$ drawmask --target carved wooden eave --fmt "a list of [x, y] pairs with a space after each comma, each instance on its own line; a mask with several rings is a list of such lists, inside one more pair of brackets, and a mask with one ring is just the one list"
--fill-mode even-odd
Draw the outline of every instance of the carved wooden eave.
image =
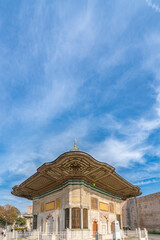
[[115, 172], [115, 168], [111, 166], [106, 163], [97, 161], [90, 155], [77, 149], [72, 149], [72, 150], [61, 155], [54, 161], [45, 163], [37, 169], [37, 172], [22, 183], [13, 187], [12, 194], [21, 197], [32, 199], [45, 193], [49, 192], [54, 189], [62, 185], [69, 180], [83, 180], [101, 190], [120, 197], [123, 199], [126, 199], [130, 197], [137, 196], [141, 194], [139, 187], [133, 185], [127, 181]]

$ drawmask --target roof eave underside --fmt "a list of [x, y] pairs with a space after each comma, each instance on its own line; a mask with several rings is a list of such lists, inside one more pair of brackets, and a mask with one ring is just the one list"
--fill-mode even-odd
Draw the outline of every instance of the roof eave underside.
[[116, 195], [120, 196], [124, 199], [131, 197], [141, 195], [140, 188], [131, 184], [115, 172], [115, 168], [105, 163], [97, 161], [93, 157], [86, 153], [79, 151], [71, 151], [65, 153], [61, 155], [55, 160], [51, 162], [45, 163], [37, 169], [37, 172], [27, 179], [22, 183], [20, 185], [13, 188], [12, 194], [21, 197], [32, 199], [36, 196], [40, 195], [53, 189], [70, 179], [82, 179], [86, 181], [91, 184], [95, 183], [98, 188]]

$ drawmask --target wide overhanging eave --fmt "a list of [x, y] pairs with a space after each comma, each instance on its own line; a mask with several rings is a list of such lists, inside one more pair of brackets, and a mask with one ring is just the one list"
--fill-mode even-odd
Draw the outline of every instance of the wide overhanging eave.
[[[70, 151], [65, 153], [61, 155], [54, 161], [48, 163], [44, 163], [44, 164], [36, 170], [38, 171], [18, 186], [13, 187], [12, 194], [16, 196], [23, 197], [29, 199], [33, 199], [35, 196], [40, 195], [53, 189], [57, 187], [70, 179], [82, 179], [91, 184], [95, 183], [99, 188], [105, 191], [109, 191], [113, 194], [119, 195], [123, 198], [127, 198], [131, 196], [138, 196], [141, 194], [139, 186], [135, 186], [128, 182], [123, 178], [115, 172], [115, 168], [105, 163], [97, 161], [93, 157], [86, 153], [79, 151], [73, 151], [75, 152]], [[116, 191], [116, 182], [122, 188]], [[108, 178], [113, 186], [107, 186]], [[77, 168], [79, 172], [76, 173]], [[115, 180], [115, 186], [113, 183]]]

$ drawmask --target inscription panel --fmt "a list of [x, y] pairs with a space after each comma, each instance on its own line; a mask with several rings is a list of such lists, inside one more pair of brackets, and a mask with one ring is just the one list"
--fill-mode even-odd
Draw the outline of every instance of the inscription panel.
[[46, 203], [46, 211], [54, 210], [55, 208], [55, 201], [51, 201], [53, 202]]
[[44, 203], [41, 203], [40, 212], [43, 213], [45, 209]]
[[100, 210], [108, 212], [109, 210], [109, 205], [106, 203], [101, 202], [99, 203], [100, 209]]
[[57, 198], [56, 201], [56, 210], [61, 209], [62, 202], [61, 198]]

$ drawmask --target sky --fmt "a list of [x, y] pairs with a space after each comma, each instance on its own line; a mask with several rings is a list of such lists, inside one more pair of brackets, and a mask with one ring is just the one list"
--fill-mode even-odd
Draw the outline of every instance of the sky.
[[16, 197], [11, 194], [12, 187], [19, 184], [33, 174], [40, 165], [53, 160], [63, 153], [73, 148], [75, 137], [79, 149], [88, 153], [98, 160], [108, 163], [116, 168], [116, 172], [133, 184], [138, 185], [141, 189], [143, 195], [159, 192], [160, 186], [160, 0], [110, 0], [106, 1], [100, 0], [81, 1], [59, 0], [50, 1], [40, 0], [0, 0], [0, 205], [10, 204], [16, 206], [23, 213], [32, 202], [25, 199]]

